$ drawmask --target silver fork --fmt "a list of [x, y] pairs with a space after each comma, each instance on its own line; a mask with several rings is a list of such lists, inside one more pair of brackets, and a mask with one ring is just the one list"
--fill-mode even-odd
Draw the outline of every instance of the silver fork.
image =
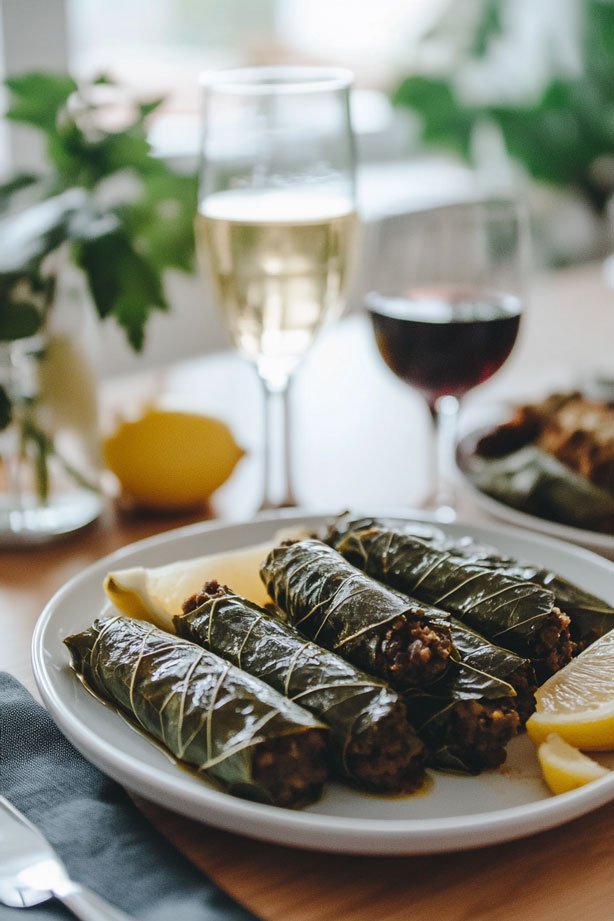
[[12, 908], [27, 908], [54, 898], [59, 900], [76, 916], [84, 921], [133, 921], [125, 913], [111, 906], [97, 895], [86, 888], [70, 880], [64, 865], [41, 833], [13, 806], [5, 798], [0, 796], [0, 903]]

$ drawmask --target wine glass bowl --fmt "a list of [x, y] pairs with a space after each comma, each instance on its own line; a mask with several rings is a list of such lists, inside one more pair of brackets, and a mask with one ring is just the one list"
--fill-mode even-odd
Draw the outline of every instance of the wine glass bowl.
[[459, 402], [467, 392], [492, 377], [507, 360], [516, 342], [522, 310], [527, 250], [527, 231], [524, 210], [515, 200], [486, 200], [439, 207], [420, 212], [392, 216], [382, 221], [376, 243], [372, 288], [365, 299], [379, 353], [395, 375], [424, 395], [437, 429], [438, 466], [436, 488], [427, 504], [442, 520], [454, 518], [454, 500], [450, 472]]
[[[321, 327], [342, 312], [355, 226], [354, 144], [349, 111], [350, 73], [341, 69], [272, 67], [219, 72], [204, 77], [205, 111], [196, 235], [199, 258], [214, 284], [216, 297], [236, 349], [255, 365], [266, 395], [265, 469], [264, 508], [294, 505], [289, 467], [287, 390], [290, 378]], [[282, 455], [285, 459], [281, 491], [270, 476], [276, 459], [272, 442], [286, 420]]]
[[411, 288], [403, 298], [390, 299], [374, 293], [367, 296], [367, 303], [379, 352], [390, 369], [399, 377], [420, 391], [432, 408], [440, 397], [448, 395], [460, 398], [471, 389], [489, 379], [503, 364], [509, 356], [516, 340], [520, 323], [521, 303], [517, 296], [494, 289], [439, 284]]

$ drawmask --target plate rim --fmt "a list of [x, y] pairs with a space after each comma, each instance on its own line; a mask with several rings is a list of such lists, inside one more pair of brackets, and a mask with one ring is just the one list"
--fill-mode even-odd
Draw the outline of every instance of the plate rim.
[[[92, 563], [62, 586], [47, 603], [36, 623], [31, 646], [32, 664], [36, 683], [45, 705], [62, 732], [85, 757], [114, 779], [134, 792], [199, 821], [254, 838], [292, 846], [339, 853], [374, 854], [412, 854], [462, 850], [520, 838], [560, 825], [614, 799], [614, 773], [585, 786], [558, 796], [493, 811], [459, 816], [412, 819], [380, 819], [301, 812], [243, 800], [204, 784], [197, 792], [186, 788], [180, 769], [172, 780], [157, 767], [124, 752], [101, 737], [72, 712], [55, 687], [45, 654], [45, 637], [64, 600], [110, 565], [148, 549], [178, 542], [197, 534], [239, 529], [252, 525], [278, 524], [286, 520], [314, 520], [334, 517], [338, 512], [290, 509], [275, 513], [263, 513], [242, 521], [215, 520], [188, 525], [157, 534], [126, 545]], [[454, 522], [454, 527], [476, 529], [522, 539], [573, 554], [611, 572], [614, 581], [614, 564], [582, 547], [570, 547], [562, 541], [507, 526], [461, 521]], [[442, 524], [425, 516], [410, 516], [406, 510], [390, 509], [365, 514], [431, 521], [438, 528]], [[205, 819], [190, 812], [195, 803], [211, 808]], [[446, 840], [462, 833], [462, 839]]]
[[455, 452], [455, 467], [462, 484], [477, 504], [495, 518], [518, 528], [525, 528], [542, 533], [557, 540], [580, 544], [589, 549], [603, 551], [614, 555], [614, 536], [546, 519], [507, 505], [479, 489], [468, 475], [465, 459], [470, 453], [465, 449], [467, 444], [475, 440], [477, 435], [484, 430], [484, 426], [475, 426], [463, 434], [457, 444]]

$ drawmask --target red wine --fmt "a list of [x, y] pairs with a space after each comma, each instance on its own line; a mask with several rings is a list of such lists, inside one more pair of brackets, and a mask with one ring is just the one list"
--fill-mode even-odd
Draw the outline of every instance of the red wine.
[[412, 289], [405, 297], [388, 297], [375, 293], [367, 295], [367, 305], [371, 318], [378, 348], [385, 362], [397, 376], [422, 392], [432, 407], [438, 397], [445, 395], [461, 396], [472, 388], [490, 378], [501, 366], [510, 354], [518, 333], [521, 305], [517, 296], [486, 289], [471, 289], [444, 285]]

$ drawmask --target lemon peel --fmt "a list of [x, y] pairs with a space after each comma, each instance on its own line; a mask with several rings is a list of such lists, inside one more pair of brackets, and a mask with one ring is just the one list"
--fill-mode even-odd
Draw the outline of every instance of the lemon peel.
[[542, 685], [536, 693], [536, 711], [527, 722], [527, 730], [535, 745], [543, 742], [550, 733], [557, 733], [569, 744], [584, 751], [606, 751], [614, 749], [614, 631], [610, 631], [594, 643]]
[[551, 792], [557, 795], [570, 791], [612, 773], [595, 761], [582, 753], [576, 748], [570, 745], [556, 733], [550, 733], [538, 748], [537, 755], [545, 781]]

